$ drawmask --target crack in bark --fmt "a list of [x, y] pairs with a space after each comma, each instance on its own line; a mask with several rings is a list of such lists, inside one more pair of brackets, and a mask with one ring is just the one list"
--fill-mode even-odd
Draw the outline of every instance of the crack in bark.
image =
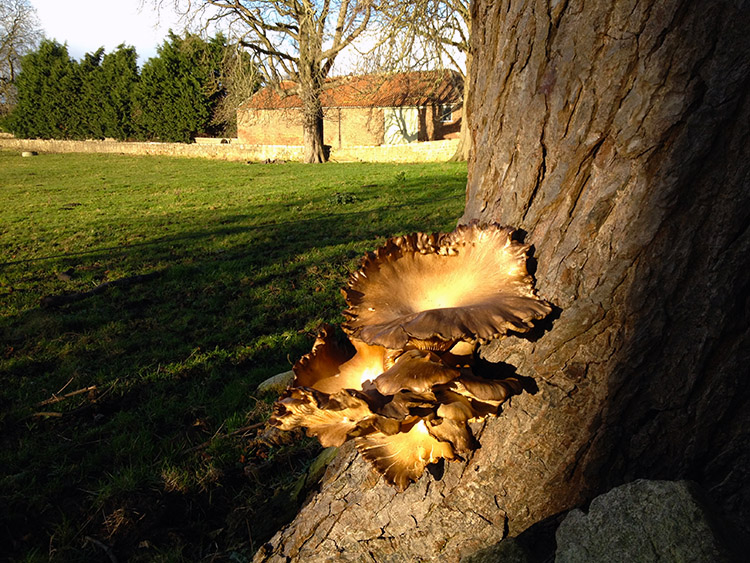
[[[590, 171], [593, 162], [597, 154], [605, 140], [607, 136], [601, 136], [586, 153], [579, 164], [575, 177], [579, 177], [583, 171], [585, 175], [583, 182], [578, 189], [575, 190], [574, 197], [572, 204], [569, 208], [568, 212], [568, 216], [571, 221], [575, 216], [575, 210], [582, 194], [591, 177]], [[570, 220], [566, 226], [566, 227], [570, 225]]]
[[[650, 59], [659, 50], [664, 43], [668, 34], [677, 29], [687, 13], [689, 2], [684, 2], [677, 5], [672, 15], [671, 21], [667, 24], [657, 36], [652, 47], [646, 55], [646, 59]], [[650, 20], [651, 12], [651, 8], [644, 19], [646, 21]]]
[[488, 524], [488, 525], [493, 526], [495, 525], [494, 522], [480, 513], [474, 510], [470, 510], [469, 512], [472, 513]]
[[563, 139], [568, 136], [569, 128], [579, 104], [579, 103], [583, 89], [583, 84], [581, 83], [578, 88], [576, 94], [575, 100], [573, 101], [572, 108], [565, 125], [564, 130], [562, 137]]
[[545, 129], [549, 116], [549, 108], [545, 97], [545, 106], [546, 110], [545, 117], [543, 121], [542, 130], [539, 142], [542, 150], [541, 161], [538, 167], [536, 180], [525, 206], [524, 212], [521, 219], [523, 225], [533, 204], [535, 198], [544, 180], [546, 173], [546, 168], [547, 148], [544, 142]]
[[569, 4], [569, 0], [564, 0], [561, 7], [559, 9], [556, 16], [552, 15], [551, 3], [549, 6], [548, 12], [550, 13], [550, 18], [556, 28], [559, 28], [561, 23], [562, 19], [566, 12]]

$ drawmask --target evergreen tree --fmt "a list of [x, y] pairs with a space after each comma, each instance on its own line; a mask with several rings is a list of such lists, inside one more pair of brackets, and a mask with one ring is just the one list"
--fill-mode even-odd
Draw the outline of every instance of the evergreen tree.
[[100, 48], [93, 53], [87, 53], [82, 60], [75, 65], [75, 85], [77, 93], [72, 111], [71, 121], [69, 129], [68, 138], [83, 139], [104, 139], [103, 117], [106, 105], [105, 94], [107, 87], [101, 66], [105, 48]]
[[70, 58], [66, 46], [47, 39], [23, 60], [23, 70], [17, 79], [18, 104], [8, 121], [9, 128], [16, 136], [30, 138], [75, 139], [99, 139], [110, 137], [122, 140], [134, 138], [187, 143], [196, 136], [222, 134], [225, 119], [215, 117], [220, 102], [226, 95], [226, 77], [221, 70], [228, 51], [225, 38], [222, 34], [206, 41], [195, 35], [178, 36], [171, 32], [158, 51], [158, 56], [147, 61], [140, 76], [136, 63], [137, 56], [135, 48], [121, 45], [112, 54], [105, 54], [103, 47], [87, 55], [78, 63]]
[[9, 119], [9, 128], [17, 137], [36, 138], [50, 138], [54, 139], [69, 138], [72, 128], [74, 109], [77, 103], [78, 82], [75, 64], [68, 55], [67, 47], [51, 40], [43, 40], [37, 50], [24, 57], [22, 61], [22, 71], [16, 79], [18, 101], [13, 113]]
[[140, 80], [135, 93], [135, 119], [139, 137], [144, 139], [179, 142], [188, 142], [197, 136], [214, 134], [216, 128], [212, 124], [212, 114], [224, 92], [220, 81], [222, 57], [227, 44], [224, 36], [220, 34], [207, 42], [196, 35], [186, 34], [184, 38], [176, 35], [170, 31], [168, 38], [158, 50], [158, 56], [147, 61], [142, 70]]
[[122, 140], [126, 140], [134, 135], [134, 127], [132, 115], [133, 94], [139, 79], [138, 69], [136, 62], [137, 56], [135, 48], [131, 46], [120, 45], [114, 52], [104, 56], [101, 67], [102, 73], [102, 81], [105, 86], [102, 109], [101, 121], [103, 129], [103, 136]]

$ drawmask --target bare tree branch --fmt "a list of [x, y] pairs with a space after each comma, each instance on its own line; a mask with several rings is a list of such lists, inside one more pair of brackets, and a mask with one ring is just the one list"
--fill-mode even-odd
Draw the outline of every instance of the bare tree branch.
[[320, 98], [325, 82], [331, 72], [337, 56], [363, 33], [371, 23], [375, 7], [374, 0], [144, 0], [159, 8], [169, 4], [188, 21], [199, 24], [205, 31], [208, 25], [228, 26], [230, 39], [234, 34], [238, 43], [247, 49], [267, 85], [277, 84], [286, 79], [294, 80], [303, 103], [304, 138], [310, 140], [307, 160], [313, 162], [324, 160], [322, 133], [322, 109]]
[[14, 106], [16, 100], [15, 81], [20, 69], [20, 62], [22, 57], [34, 49], [42, 35], [35, 10], [28, 0], [0, 0], [0, 116], [8, 114]]

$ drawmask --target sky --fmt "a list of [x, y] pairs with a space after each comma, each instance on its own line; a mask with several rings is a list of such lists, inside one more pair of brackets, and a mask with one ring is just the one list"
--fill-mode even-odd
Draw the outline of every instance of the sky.
[[[140, 0], [30, 0], [36, 11], [46, 38], [67, 44], [70, 56], [79, 61], [86, 53], [91, 53], [103, 46], [107, 54], [115, 50], [122, 43], [135, 47], [139, 66], [156, 55], [156, 48], [163, 43], [170, 28], [178, 34], [182, 32], [184, 27], [178, 16], [171, 8], [171, 1], [165, 0], [160, 14], [154, 10], [152, 0], [146, 0], [142, 9]], [[337, 58], [333, 74], [344, 74], [357, 71], [361, 56], [354, 49], [346, 49]], [[363, 37], [361, 43], [367, 44], [373, 40]]]
[[96, 51], [100, 47], [104, 47], [106, 52], [111, 52], [123, 43], [135, 47], [141, 66], [147, 59], [156, 55], [156, 48], [163, 42], [170, 28], [179, 33], [183, 27], [179, 22], [176, 14], [168, 9], [168, 5], [159, 15], [148, 5], [139, 10], [140, 0], [29, 0], [37, 12], [45, 37], [56, 40], [61, 43], [67, 43], [70, 56], [79, 60], [87, 53]]

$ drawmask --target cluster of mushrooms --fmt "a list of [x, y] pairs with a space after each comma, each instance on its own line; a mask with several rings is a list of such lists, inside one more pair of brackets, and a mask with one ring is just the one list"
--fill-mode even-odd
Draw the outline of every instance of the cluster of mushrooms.
[[343, 343], [330, 326], [322, 328], [311, 351], [293, 365], [294, 381], [276, 402], [270, 424], [284, 430], [305, 427], [309, 436], [316, 436], [324, 447], [339, 446], [352, 437], [357, 449], [391, 485], [402, 491], [421, 476], [427, 466], [443, 459], [452, 460], [479, 447], [468, 424], [499, 412], [501, 403], [522, 389], [517, 378], [485, 378], [473, 374], [476, 346], [511, 332], [526, 332], [552, 311], [550, 305], [537, 297], [526, 264], [529, 246], [512, 239], [516, 230], [494, 224], [480, 226], [474, 222], [444, 234], [415, 233], [390, 239], [384, 246], [364, 256], [360, 269], [352, 274], [343, 293], [348, 306], [342, 328], [349, 340]]

